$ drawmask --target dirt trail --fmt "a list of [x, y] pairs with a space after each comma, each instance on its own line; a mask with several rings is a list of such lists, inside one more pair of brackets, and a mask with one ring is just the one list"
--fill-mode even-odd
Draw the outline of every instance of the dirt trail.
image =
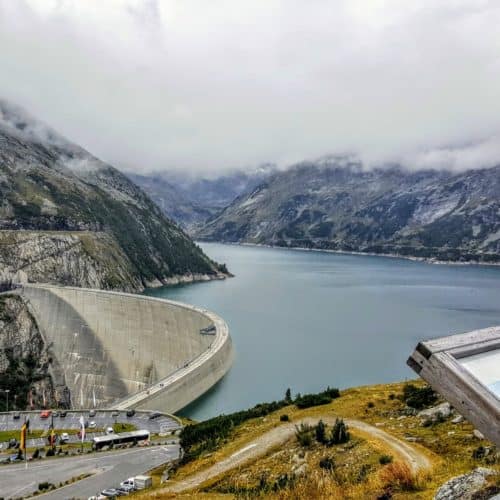
[[[303, 423], [314, 425], [318, 422], [317, 418], [306, 418], [299, 421], [288, 424], [281, 425], [265, 433], [249, 443], [229, 457], [204, 470], [176, 483], [173, 482], [158, 492], [179, 492], [195, 488], [210, 479], [258, 458], [266, 454], [272, 449], [284, 443], [294, 435], [296, 425]], [[408, 464], [414, 472], [431, 467], [431, 462], [423, 453], [401, 440], [374, 426], [358, 420], [345, 419], [345, 423], [352, 429], [355, 429], [375, 439], [384, 443], [392, 449], [395, 455]], [[331, 425], [335, 423], [335, 418], [326, 416], [322, 418], [325, 423]]]

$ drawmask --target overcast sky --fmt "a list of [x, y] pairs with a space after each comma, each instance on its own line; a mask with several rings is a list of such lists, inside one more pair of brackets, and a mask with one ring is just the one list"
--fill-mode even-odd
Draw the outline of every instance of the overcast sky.
[[443, 166], [454, 168], [488, 166], [500, 163], [500, 3], [496, 0], [285, 0], [209, 0], [0, 0], [0, 95], [19, 104], [101, 158], [120, 168], [142, 171], [175, 168], [209, 171], [274, 162], [283, 165], [332, 153], [354, 152], [370, 163], [397, 159], [413, 166]]

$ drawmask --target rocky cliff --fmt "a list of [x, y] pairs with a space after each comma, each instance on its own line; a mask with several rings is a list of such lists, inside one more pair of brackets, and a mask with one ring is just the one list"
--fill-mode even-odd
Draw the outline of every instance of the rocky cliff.
[[500, 167], [456, 173], [434, 170], [412, 172], [400, 167], [392, 167], [369, 170], [356, 161], [345, 158], [332, 158], [319, 162], [301, 164], [276, 174], [249, 193], [241, 196], [197, 232], [196, 237], [207, 240], [249, 243], [400, 255], [458, 261], [500, 262]]
[[[29, 230], [18, 240], [21, 246], [17, 249], [12, 234], [2, 237], [11, 243], [1, 248], [13, 253], [23, 253], [23, 261], [30, 280], [57, 282], [76, 285], [97, 284], [107, 288], [140, 289], [151, 284], [158, 285], [178, 276], [201, 275], [211, 277], [220, 276], [219, 269], [183, 231], [167, 218], [142, 190], [114, 168], [96, 158], [12, 104], [0, 100], [0, 230]], [[0, 260], [12, 266], [12, 258], [5, 254]], [[54, 236], [55, 231], [64, 235]]]
[[[35, 407], [55, 405], [56, 396], [50, 374], [52, 360], [35, 321], [22, 299], [16, 295], [0, 295], [0, 386], [5, 392], [7, 388], [10, 392], [9, 409], [26, 409], [30, 404], [30, 399]], [[2, 397], [0, 401], [0, 410], [5, 412], [6, 398]]]
[[21, 231], [0, 231], [0, 267], [3, 271], [4, 281], [8, 281], [8, 276], [18, 275], [14, 281], [23, 281], [23, 277], [29, 277], [31, 281], [54, 283], [71, 286], [106, 289], [138, 290], [143, 285], [134, 271], [134, 266], [112, 236], [103, 232], [75, 231], [77, 232]]

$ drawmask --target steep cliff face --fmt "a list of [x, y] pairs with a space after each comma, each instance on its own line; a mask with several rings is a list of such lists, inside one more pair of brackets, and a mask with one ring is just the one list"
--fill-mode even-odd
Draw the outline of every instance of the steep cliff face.
[[112, 236], [102, 232], [70, 232], [0, 231], [0, 268], [5, 281], [12, 275], [22, 276], [21, 272], [32, 281], [93, 288], [110, 289], [120, 289], [130, 291], [140, 289], [142, 284], [134, 271], [134, 267]]
[[[82, 266], [75, 268], [74, 251], [69, 253], [61, 272], [104, 272], [105, 276], [92, 276], [74, 277], [74, 284], [102, 282], [107, 288], [138, 289], [153, 283], [160, 284], [175, 276], [199, 274], [216, 277], [220, 270], [183, 231], [168, 219], [140, 188], [111, 166], [101, 161], [10, 103], [0, 100], [0, 230], [29, 230], [28, 235], [38, 239], [31, 247], [23, 241], [25, 252], [32, 248], [36, 253], [26, 258], [34, 262], [42, 240], [49, 245], [70, 246], [78, 239], [43, 237], [37, 236], [41, 231], [103, 233], [108, 235], [107, 241], [103, 236], [86, 237], [114, 258], [88, 260], [89, 252], [80, 253], [85, 257]], [[50, 276], [53, 269], [51, 259], [40, 259], [37, 266], [31, 266], [37, 276]], [[102, 269], [114, 260], [118, 261], [114, 269]], [[49, 266], [44, 270], [40, 269], [45, 263]], [[109, 280], [113, 274], [117, 281]], [[36, 279], [28, 273], [29, 280]], [[62, 281], [67, 284], [69, 277]]]
[[456, 174], [446, 171], [432, 170], [413, 172], [398, 167], [367, 170], [358, 162], [347, 159], [332, 159], [324, 162], [301, 164], [275, 175], [251, 192], [241, 196], [198, 231], [196, 236], [200, 239], [376, 253], [385, 253], [447, 260], [500, 262], [500, 167], [474, 170]]
[[[51, 377], [49, 373], [51, 361], [50, 355], [45, 345], [37, 325], [23, 300], [18, 295], [0, 295], [0, 387], [4, 390], [9, 389], [9, 409], [25, 409], [32, 402], [35, 407], [55, 405], [55, 394]], [[0, 409], [4, 412], [6, 405], [6, 398], [0, 398]]]

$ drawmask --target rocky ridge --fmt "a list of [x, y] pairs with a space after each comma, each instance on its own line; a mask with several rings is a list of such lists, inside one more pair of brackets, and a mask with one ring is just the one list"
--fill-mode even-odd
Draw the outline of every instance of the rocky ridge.
[[440, 170], [410, 171], [398, 166], [368, 170], [356, 159], [334, 157], [318, 162], [306, 162], [275, 174], [252, 191], [241, 196], [197, 231], [195, 236], [201, 240], [231, 242], [340, 251], [398, 255], [438, 260], [495, 263], [500, 262], [500, 167], [456, 173]]

